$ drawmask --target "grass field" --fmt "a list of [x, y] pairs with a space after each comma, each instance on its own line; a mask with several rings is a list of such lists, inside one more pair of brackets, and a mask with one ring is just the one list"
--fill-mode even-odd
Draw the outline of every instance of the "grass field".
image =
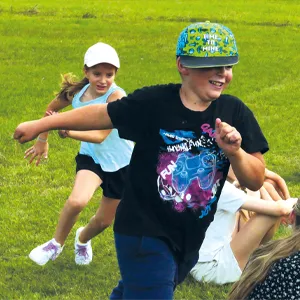
[[[0, 229], [0, 299], [106, 299], [119, 278], [111, 228], [93, 240], [94, 258], [93, 263], [86, 267], [75, 266], [73, 254], [73, 240], [76, 228], [85, 224], [96, 210], [100, 196], [99, 191], [81, 215], [66, 244], [64, 251], [56, 261], [41, 267], [31, 262], [28, 255], [32, 248], [52, 237], [59, 213], [72, 188], [75, 172], [74, 158], [79, 148], [79, 143], [68, 139], [60, 140], [56, 133], [50, 133], [50, 150], [48, 162], [38, 167], [28, 165], [22, 155], [29, 145], [19, 145], [12, 138], [13, 131], [19, 122], [41, 117], [48, 103], [58, 89], [61, 73], [72, 72], [80, 77], [82, 73], [83, 56], [87, 48], [99, 40], [115, 46], [121, 60], [121, 67], [116, 80], [128, 93], [139, 87], [160, 83], [179, 82], [175, 61], [175, 46], [179, 32], [192, 22], [208, 20], [225, 24], [235, 33], [240, 55], [240, 62], [234, 69], [234, 78], [228, 91], [242, 99], [254, 112], [270, 144], [270, 150], [265, 156], [268, 167], [282, 175], [288, 183], [292, 195], [300, 196], [299, 107], [300, 15], [300, 4], [298, 0], [278, 0], [174, 1], [121, 1], [58, 1], [6, 0], [0, 2], [0, 80], [1, 84], [0, 135]], [[219, 287], [207, 284], [201, 285], [189, 278], [176, 290], [175, 299], [225, 299], [230, 286]]]

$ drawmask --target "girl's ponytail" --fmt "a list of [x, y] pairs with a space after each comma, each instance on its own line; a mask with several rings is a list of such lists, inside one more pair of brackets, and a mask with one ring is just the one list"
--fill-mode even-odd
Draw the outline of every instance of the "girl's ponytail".
[[85, 76], [82, 80], [78, 81], [75, 75], [71, 73], [66, 73], [68, 74], [61, 75], [62, 80], [61, 84], [61, 88], [59, 92], [56, 94], [56, 98], [60, 100], [68, 101], [72, 101], [73, 98], [75, 94], [79, 92], [85, 85], [89, 83], [88, 79]]

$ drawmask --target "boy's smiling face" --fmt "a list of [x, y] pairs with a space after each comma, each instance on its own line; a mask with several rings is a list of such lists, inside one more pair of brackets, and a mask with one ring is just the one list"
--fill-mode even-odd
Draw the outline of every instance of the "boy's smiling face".
[[185, 77], [185, 82], [189, 87], [202, 101], [209, 102], [218, 98], [226, 87], [228, 86], [233, 77], [231, 65], [226, 67], [199, 68], [186, 68], [187, 73]]

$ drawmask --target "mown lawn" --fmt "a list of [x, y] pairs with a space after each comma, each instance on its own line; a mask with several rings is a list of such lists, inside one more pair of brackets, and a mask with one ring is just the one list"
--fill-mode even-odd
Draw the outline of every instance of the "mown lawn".
[[[7, 0], [0, 2], [0, 76], [1, 87], [0, 130], [0, 229], [0, 299], [106, 299], [119, 278], [111, 228], [93, 241], [94, 255], [93, 263], [86, 267], [75, 266], [73, 254], [73, 239], [77, 228], [85, 224], [96, 210], [100, 196], [99, 191], [81, 215], [66, 244], [64, 252], [55, 262], [51, 262], [44, 267], [37, 266], [27, 257], [31, 249], [52, 237], [59, 213], [72, 188], [75, 172], [74, 157], [78, 151], [79, 143], [68, 139], [62, 140], [53, 132], [50, 136], [50, 150], [48, 162], [38, 167], [28, 165], [23, 159], [24, 150], [30, 145], [19, 145], [12, 138], [13, 131], [19, 122], [41, 117], [58, 86], [61, 73], [72, 72], [80, 77], [82, 73], [83, 56], [87, 48], [98, 41], [109, 43], [117, 49], [121, 60], [121, 67], [116, 80], [128, 93], [139, 87], [160, 83], [179, 82], [175, 61], [175, 46], [179, 32], [192, 22], [209, 20], [222, 23], [232, 29], [237, 39], [241, 62], [234, 68], [234, 78], [228, 91], [242, 99], [254, 112], [270, 144], [270, 150], [265, 156], [268, 167], [282, 175], [288, 183], [292, 195], [296, 196], [300, 194], [299, 180], [300, 176], [299, 131], [299, 106], [300, 16], [300, 1], [234, 0], [220, 1], [214, 0], [206, 1], [107, 1], [57, 1]], [[230, 286], [220, 287], [207, 284], [201, 285], [189, 278], [176, 290], [175, 299], [225, 299]]]

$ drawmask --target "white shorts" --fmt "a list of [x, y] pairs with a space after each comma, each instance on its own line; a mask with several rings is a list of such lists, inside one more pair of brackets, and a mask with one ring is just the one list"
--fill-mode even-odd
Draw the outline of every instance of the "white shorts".
[[222, 284], [231, 283], [237, 281], [241, 277], [242, 272], [234, 255], [230, 246], [230, 243], [226, 244], [218, 253], [212, 261], [204, 262], [198, 262], [190, 272], [195, 279], [200, 282], [208, 282], [217, 284], [221, 285]]

